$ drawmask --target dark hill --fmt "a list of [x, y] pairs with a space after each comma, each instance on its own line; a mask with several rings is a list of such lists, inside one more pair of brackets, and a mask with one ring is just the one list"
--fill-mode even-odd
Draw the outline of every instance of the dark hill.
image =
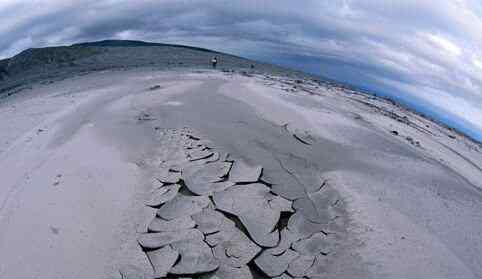
[[74, 44], [71, 46], [94, 47], [138, 47], [147, 46], [170, 47], [175, 47], [201, 51], [219, 54], [223, 54], [222, 53], [215, 51], [203, 48], [183, 45], [173, 44], [156, 43], [140, 41], [128, 40], [102, 40], [104, 41], [89, 42]]
[[95, 71], [147, 67], [161, 70], [185, 67], [202, 69], [209, 68], [211, 59], [215, 54], [220, 61], [218, 65], [220, 69], [241, 70], [250, 70], [251, 64], [255, 66], [256, 71], [274, 73], [293, 74], [297, 72], [279, 67], [254, 61], [236, 56], [196, 47], [181, 45], [154, 43], [139, 41], [105, 40], [96, 42], [89, 42], [65, 46], [28, 49], [8, 59], [0, 60], [0, 94], [4, 93], [11, 94], [36, 82], [49, 82]]

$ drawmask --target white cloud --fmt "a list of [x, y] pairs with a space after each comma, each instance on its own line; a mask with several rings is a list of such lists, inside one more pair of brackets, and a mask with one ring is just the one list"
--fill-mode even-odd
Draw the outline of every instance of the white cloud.
[[432, 34], [428, 34], [427, 37], [434, 43], [450, 54], [458, 56], [462, 53], [461, 49], [454, 43], [447, 39], [442, 37], [442, 36]]
[[472, 61], [473, 65], [477, 67], [481, 70], [482, 70], [482, 62], [478, 57], [474, 56], [472, 59]]

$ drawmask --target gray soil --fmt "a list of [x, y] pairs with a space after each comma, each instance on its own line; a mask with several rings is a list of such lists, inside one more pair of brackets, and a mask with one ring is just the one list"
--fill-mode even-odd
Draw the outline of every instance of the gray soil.
[[[0, 64], [4, 68], [0, 88], [4, 89], [0, 117], [12, 120], [0, 122], [0, 167], [3, 177], [0, 193], [0, 278], [480, 278], [482, 274], [482, 171], [481, 146], [467, 138], [390, 102], [288, 70], [202, 49], [137, 43], [106, 42], [95, 44], [27, 52]], [[217, 70], [204, 70], [213, 54], [221, 60]]]

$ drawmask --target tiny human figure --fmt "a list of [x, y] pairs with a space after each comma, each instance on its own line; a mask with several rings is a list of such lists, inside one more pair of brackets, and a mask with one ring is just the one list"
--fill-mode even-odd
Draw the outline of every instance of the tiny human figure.
[[251, 64], [250, 67], [252, 69], [256, 68], [255, 67], [254, 64]]
[[214, 68], [216, 68], [217, 64], [218, 61], [216, 56], [214, 57], [213, 57], [211, 61], [213, 69]]

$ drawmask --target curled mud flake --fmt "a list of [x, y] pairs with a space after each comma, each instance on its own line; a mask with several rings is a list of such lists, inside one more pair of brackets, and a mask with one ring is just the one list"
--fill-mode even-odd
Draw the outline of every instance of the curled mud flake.
[[165, 169], [156, 174], [156, 178], [161, 182], [165, 184], [174, 184], [179, 182], [181, 175], [179, 172], [172, 171], [168, 169]]
[[316, 233], [322, 232], [325, 226], [321, 224], [312, 222], [306, 218], [300, 213], [296, 211], [290, 218], [288, 222], [288, 228], [291, 233], [295, 234], [298, 238], [299, 239], [306, 238]]
[[217, 152], [213, 152], [213, 155], [210, 157], [204, 160], [204, 163], [211, 163], [219, 161], [220, 157], [220, 154]]
[[317, 278], [324, 277], [326, 276], [327, 264], [328, 266], [327, 256], [321, 255], [317, 255], [313, 264], [308, 270], [305, 275], [305, 277], [312, 278]]
[[289, 265], [287, 271], [291, 276], [296, 277], [302, 277], [306, 275], [308, 271], [313, 265], [315, 260], [315, 256], [300, 255], [300, 256], [293, 260]]
[[175, 274], [191, 274], [204, 273], [212, 271], [217, 269], [219, 265], [218, 260], [214, 256], [212, 252], [210, 247], [205, 243], [201, 233], [201, 236], [198, 235], [197, 237], [188, 239], [171, 244], [174, 250], [178, 251], [180, 256], [180, 261], [171, 268], [170, 273]]
[[210, 199], [205, 196], [191, 196], [177, 195], [171, 200], [165, 203], [157, 212], [157, 216], [167, 220], [171, 220], [176, 219], [183, 217], [192, 215], [202, 211], [203, 208], [207, 207], [210, 203]]
[[235, 185], [235, 183], [230, 181], [220, 181], [222, 182], [217, 182], [212, 185], [214, 193], [215, 192], [221, 192]]
[[250, 262], [262, 249], [254, 243], [243, 233], [235, 227], [232, 227], [207, 236], [206, 240], [210, 245], [214, 246], [213, 251], [216, 258], [223, 264], [239, 268]]
[[279, 255], [272, 255], [269, 251], [265, 250], [254, 260], [257, 266], [267, 275], [273, 277], [279, 276], [285, 272], [288, 268], [289, 264], [299, 256], [298, 253], [288, 248], [283, 254]]
[[203, 234], [199, 230], [195, 229], [189, 229], [183, 230], [170, 232], [150, 233], [146, 233], [142, 234], [138, 237], [138, 241], [141, 246], [146, 249], [157, 249], [169, 244], [175, 243], [175, 242], [193, 238], [199, 238], [199, 237], [203, 238]]
[[174, 172], [181, 173], [182, 168], [183, 164], [175, 163], [170, 163], [172, 164], [168, 164], [167, 169], [168, 167], [169, 171]]
[[198, 141], [197, 142], [197, 147], [201, 147], [209, 149], [214, 145], [212, 141], [203, 139]]
[[224, 231], [219, 231], [206, 235], [206, 243], [212, 247], [213, 247], [224, 241], [228, 241], [230, 239], [231, 235], [232, 234], [230, 230], [222, 230]]
[[282, 126], [286, 131], [287, 132], [291, 134], [297, 141], [305, 145], [311, 145], [315, 142], [315, 138], [306, 131], [304, 131], [297, 129], [293, 129], [289, 128], [288, 124], [286, 124]]
[[316, 165], [302, 157], [290, 153], [286, 155], [277, 155], [281, 167], [296, 180], [297, 183], [301, 184], [304, 188], [306, 193], [311, 193], [319, 190], [324, 181], [323, 180]]
[[253, 277], [251, 272], [248, 266], [243, 266], [239, 267], [239, 268], [228, 265], [221, 264], [218, 269], [214, 272], [213, 277], [210, 278], [212, 279], [216, 278], [223, 279], [252, 279]]
[[232, 164], [229, 162], [214, 162], [209, 164], [199, 165], [189, 165], [184, 168], [182, 172], [182, 178], [185, 180], [199, 179], [199, 180], [211, 182], [218, 182], [223, 178], [227, 176], [230, 171]]
[[308, 238], [302, 239], [297, 241], [292, 244], [292, 248], [299, 253], [303, 255], [307, 255], [314, 256], [321, 254], [325, 255], [330, 253], [334, 244], [334, 240], [329, 236], [325, 235], [326, 234], [320, 232], [314, 234]]
[[215, 162], [203, 165], [192, 165], [187, 167], [183, 170], [182, 177], [187, 188], [192, 192], [198, 195], [209, 195], [215, 192], [223, 189], [229, 187], [228, 183], [220, 184], [216, 183], [222, 181], [223, 177], [227, 176], [228, 173], [231, 167], [231, 164], [226, 162]]
[[256, 184], [240, 185], [236, 185], [229, 188], [222, 192], [213, 194], [213, 198], [216, 208], [223, 211], [237, 216], [252, 238], [255, 241], [260, 245], [266, 247], [272, 247], [276, 246], [279, 240], [279, 234], [276, 228], [280, 217], [280, 209], [270, 207], [269, 202], [274, 196], [270, 193], [270, 188], [263, 184], [257, 183]]
[[143, 112], [137, 117], [138, 121], [149, 121], [157, 119], [153, 117], [149, 114], [150, 113], [145, 112]]
[[209, 234], [223, 230], [235, 227], [235, 223], [226, 217], [221, 213], [211, 208], [205, 208], [200, 212], [191, 216], [197, 226], [197, 230], [198, 229], [205, 234]]
[[221, 158], [221, 161], [228, 162], [234, 162], [234, 161], [231, 157], [230, 153], [226, 153], [228, 152], [224, 153], [221, 156], [220, 154]]
[[308, 193], [306, 197], [294, 201], [293, 206], [297, 212], [299, 212], [305, 216], [308, 219], [313, 222], [326, 225], [333, 221], [337, 215], [335, 206], [341, 199], [339, 194], [330, 184], [326, 184], [317, 191], [312, 193]]
[[152, 220], [148, 227], [149, 231], [154, 232], [164, 232], [177, 231], [187, 229], [194, 228], [196, 224], [192, 218], [190, 217], [192, 216], [185, 216], [187, 217], [182, 217], [177, 219], [169, 220], [164, 220], [160, 218], [157, 217]]
[[199, 141], [201, 140], [201, 136], [198, 135], [193, 133], [192, 131], [189, 131], [185, 133], [186, 138], [193, 141]]
[[274, 277], [273, 279], [293, 279], [292, 277], [284, 273], [283, 275], [282, 273], [282, 275], [278, 277]]
[[277, 246], [266, 250], [273, 255], [279, 255], [283, 253], [288, 249], [291, 247], [292, 243], [300, 239], [300, 236], [297, 234], [292, 232], [286, 228], [281, 231], [280, 236], [280, 241]]
[[[279, 241], [280, 236], [279, 235], [279, 231], [275, 227], [277, 222], [272, 224], [268, 221], [264, 223], [264, 227], [256, 227], [257, 222], [261, 219], [256, 218], [252, 218], [241, 216], [240, 215], [239, 219], [247, 229], [249, 234], [255, 242], [259, 245], [263, 247], [272, 247], [276, 246]], [[265, 229], [271, 226], [272, 230], [268, 232]], [[266, 218], [269, 219], [272, 217], [266, 214]]]
[[328, 215], [324, 212], [319, 212], [310, 197], [306, 196], [307, 197], [300, 198], [294, 201], [293, 203], [293, 207], [296, 211], [312, 222], [322, 224], [327, 224], [330, 220], [331, 219], [329, 215]]
[[127, 265], [120, 268], [119, 272], [121, 276], [121, 279], [151, 279], [152, 275], [147, 273], [142, 269], [136, 266], [132, 265]]
[[152, 181], [152, 189], [155, 190], [156, 190], [166, 185], [164, 184], [156, 178], [153, 178]]
[[193, 150], [189, 150], [187, 154], [187, 157], [189, 161], [196, 161], [200, 160], [205, 159], [213, 155], [213, 152], [209, 150], [197, 149], [191, 149]]
[[151, 193], [151, 197], [149, 199], [145, 204], [148, 206], [154, 207], [158, 207], [167, 202], [171, 201], [177, 194], [180, 188], [180, 185], [174, 184], [176, 185], [170, 185], [166, 186], [156, 189]]
[[241, 160], [236, 160], [233, 164], [231, 171], [229, 176], [230, 180], [236, 183], [250, 183], [257, 182], [259, 179], [261, 175], [262, 171], [262, 167], [260, 166], [251, 166], [245, 163]]
[[294, 174], [287, 170], [283, 169], [281, 162], [279, 161], [281, 168], [263, 169], [262, 180], [270, 184], [271, 184], [271, 190], [278, 195], [290, 200], [295, 200], [306, 195], [306, 190], [304, 186], [299, 182], [297, 178]]
[[292, 202], [279, 196], [275, 196], [274, 198], [269, 201], [269, 204], [272, 209], [277, 210], [281, 212], [294, 212], [293, 208], [292, 207]]
[[149, 91], [153, 91], [158, 90], [162, 88], [161, 85], [154, 85], [148, 88]]
[[171, 269], [179, 257], [179, 253], [168, 245], [167, 245], [159, 249], [145, 252], [154, 270], [154, 277], [156, 278], [165, 277]]

